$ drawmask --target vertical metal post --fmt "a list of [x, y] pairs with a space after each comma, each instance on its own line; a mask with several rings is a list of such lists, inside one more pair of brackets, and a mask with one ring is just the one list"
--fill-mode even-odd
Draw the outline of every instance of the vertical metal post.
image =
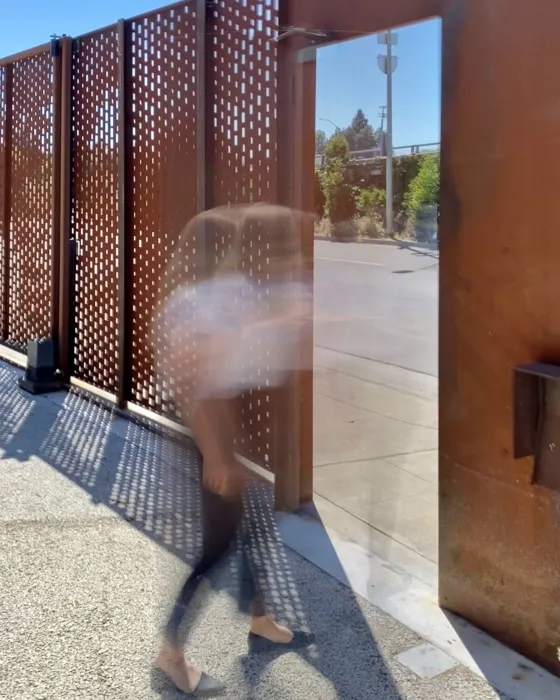
[[51, 227], [52, 249], [51, 296], [51, 325], [50, 334], [53, 341], [57, 360], [58, 362], [60, 349], [59, 334], [60, 287], [60, 159], [61, 137], [61, 47], [59, 38], [53, 38], [51, 42], [51, 57], [53, 64], [53, 145], [51, 168], [52, 168], [52, 216]]
[[72, 373], [73, 344], [72, 321], [74, 310], [72, 302], [72, 291], [75, 283], [71, 261], [72, 251], [71, 240], [71, 201], [72, 191], [71, 172], [72, 162], [71, 158], [72, 148], [72, 65], [73, 43], [71, 38], [65, 37], [60, 40], [61, 63], [60, 70], [59, 123], [59, 242], [59, 301], [58, 324], [58, 364], [64, 380], [68, 382]]
[[[316, 66], [316, 48], [311, 46], [298, 52], [296, 65], [295, 104], [294, 202], [300, 224], [301, 248], [304, 264], [304, 272], [310, 285], [314, 285], [314, 264], [315, 158]], [[296, 378], [296, 393], [294, 399], [297, 403], [297, 428], [299, 451], [298, 465], [299, 473], [299, 503], [311, 501], [313, 497], [313, 363], [314, 352], [313, 324], [310, 324], [308, 332], [302, 340], [301, 349], [303, 371], [298, 371]]]
[[118, 190], [118, 216], [119, 220], [118, 231], [118, 305], [119, 323], [118, 356], [117, 401], [119, 407], [124, 408], [130, 394], [131, 367], [129, 358], [131, 347], [131, 324], [130, 320], [132, 299], [130, 293], [130, 205], [129, 198], [131, 194], [130, 179], [131, 119], [131, 105], [129, 79], [131, 71], [130, 50], [130, 23], [121, 19], [118, 23], [119, 69], [118, 83], [119, 87], [118, 110], [118, 173], [119, 177]]
[[10, 273], [11, 209], [11, 188], [12, 170], [11, 166], [12, 146], [13, 86], [13, 63], [4, 66], [5, 113], [4, 130], [4, 151], [3, 155], [4, 161], [4, 192], [3, 211], [1, 212], [3, 228], [3, 252], [4, 256], [3, 265], [3, 327], [2, 332], [4, 339], [9, 337], [10, 312], [9, 305]]
[[378, 65], [381, 70], [387, 76], [387, 126], [385, 142], [386, 172], [386, 231], [390, 236], [393, 232], [393, 121], [393, 107], [392, 84], [392, 76], [398, 65], [398, 58], [393, 56], [392, 47], [398, 43], [398, 34], [390, 30], [378, 34], [378, 43], [387, 46], [386, 55], [382, 55], [378, 56]]
[[388, 30], [387, 35], [387, 123], [386, 146], [386, 233], [391, 236], [393, 232], [393, 125], [393, 107], [392, 84], [393, 65], [392, 50], [392, 32]]
[[197, 0], [196, 11], [197, 26], [196, 31], [196, 82], [197, 88], [196, 97], [197, 139], [197, 210], [199, 214], [209, 208], [208, 200], [211, 192], [210, 182], [208, 180], [208, 159], [209, 153], [208, 142], [211, 131], [209, 120], [212, 113], [211, 91], [212, 79], [209, 58], [212, 48], [208, 35], [212, 20], [212, 3], [207, 0]]
[[[309, 46], [298, 51], [293, 48], [291, 60], [293, 64], [293, 104], [290, 114], [293, 124], [293, 154], [291, 167], [292, 195], [291, 205], [295, 212], [306, 279], [312, 286], [314, 269], [314, 221], [315, 133], [316, 47]], [[312, 324], [298, 349], [303, 369], [294, 372], [290, 385], [291, 398], [288, 413], [287, 431], [283, 440], [293, 447], [283, 449], [282, 474], [286, 482], [281, 493], [286, 502], [291, 504], [291, 510], [312, 499], [313, 491], [313, 331]], [[297, 488], [293, 485], [292, 481], [297, 482]]]
[[[274, 493], [276, 510], [297, 511], [300, 504], [300, 390], [299, 379], [294, 372], [287, 386], [280, 388], [275, 394], [273, 400], [274, 413], [273, 434], [275, 477]], [[296, 47], [292, 39], [286, 39], [278, 44], [278, 118], [277, 141], [278, 198], [281, 204], [291, 207], [295, 206], [296, 143], [301, 144], [301, 134], [297, 135], [302, 125], [294, 116], [296, 105]], [[289, 26], [287, 15], [287, 7], [285, 3], [280, 3], [280, 26]]]
[[[212, 79], [213, 59], [213, 38], [212, 31], [214, 23], [214, 0], [197, 0], [196, 11], [197, 24], [196, 43], [196, 83], [197, 87], [196, 98], [197, 138], [197, 210], [199, 214], [213, 207], [213, 96], [213, 83]], [[204, 222], [199, 222], [196, 232], [196, 260], [201, 269], [205, 269], [207, 254]]]

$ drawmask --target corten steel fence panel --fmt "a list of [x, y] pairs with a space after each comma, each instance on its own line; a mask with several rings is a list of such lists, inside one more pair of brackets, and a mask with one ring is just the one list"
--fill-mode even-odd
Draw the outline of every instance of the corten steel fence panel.
[[74, 325], [73, 376], [114, 395], [117, 389], [118, 339], [118, 234], [119, 218], [118, 199], [119, 171], [118, 156], [119, 56], [117, 25], [83, 37], [74, 42], [72, 73], [72, 130], [71, 173], [72, 180], [71, 225], [72, 234], [77, 242], [74, 296]]
[[13, 90], [11, 132], [10, 242], [9, 259], [9, 325], [3, 338], [23, 351], [30, 339], [51, 336], [52, 299], [53, 188], [54, 86], [54, 62], [47, 50], [32, 56], [12, 63], [13, 77]]
[[[130, 401], [159, 414], [175, 415], [173, 406], [184, 402], [173, 401], [169, 386], [163, 385], [155, 375], [151, 334], [152, 320], [165, 270], [185, 225], [197, 214], [197, 177], [204, 177], [204, 173], [197, 173], [197, 108], [196, 3], [190, 2], [154, 13], [132, 21], [130, 29], [131, 57], [130, 97], [132, 101], [130, 166], [132, 181], [131, 226], [130, 230], [131, 260], [131, 335], [130, 358], [131, 362]], [[186, 252], [185, 264], [194, 259], [194, 250]], [[188, 411], [188, 395], [184, 404]]]
[[[277, 201], [276, 145], [277, 141], [277, 62], [278, 4], [276, 0], [219, 0], [214, 9], [213, 69], [210, 75], [213, 93], [214, 164], [213, 201], [215, 205]], [[245, 456], [264, 467], [274, 471], [274, 394], [264, 389], [250, 392], [244, 397], [242, 410], [243, 444], [240, 450]], [[253, 242], [252, 267], [257, 269], [267, 255], [265, 247], [257, 237]], [[250, 360], [255, 372], [265, 361], [259, 347], [252, 347]]]
[[[3, 300], [4, 280], [4, 240], [9, 231], [4, 229], [9, 229], [5, 208], [6, 204], [6, 186], [8, 185], [7, 178], [6, 158], [7, 154], [6, 143], [6, 121], [8, 116], [7, 93], [6, 87], [7, 79], [7, 72], [11, 70], [11, 67], [0, 66], [0, 71], [0, 300]], [[5, 327], [5, 314], [0, 312], [0, 337], [4, 338], [7, 331]]]

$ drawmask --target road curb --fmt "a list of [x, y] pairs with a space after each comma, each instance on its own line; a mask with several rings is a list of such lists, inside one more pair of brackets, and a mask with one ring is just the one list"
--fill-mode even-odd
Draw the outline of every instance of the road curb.
[[351, 243], [356, 243], [362, 245], [373, 245], [390, 246], [402, 248], [418, 248], [435, 251], [439, 250], [439, 244], [435, 243], [421, 243], [413, 241], [398, 240], [392, 239], [360, 239], [338, 240], [328, 237], [314, 236], [314, 241], [321, 241], [331, 243], [340, 243], [344, 244]]

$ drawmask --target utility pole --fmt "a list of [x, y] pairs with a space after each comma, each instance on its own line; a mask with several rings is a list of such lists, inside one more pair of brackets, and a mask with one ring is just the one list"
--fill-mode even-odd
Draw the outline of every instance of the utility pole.
[[387, 46], [386, 55], [378, 55], [378, 65], [381, 70], [387, 77], [387, 124], [385, 144], [386, 154], [386, 231], [388, 235], [392, 235], [393, 231], [393, 148], [392, 139], [393, 123], [392, 76], [398, 65], [398, 58], [392, 55], [392, 47], [398, 44], [398, 34], [389, 30], [378, 35], [378, 44]]

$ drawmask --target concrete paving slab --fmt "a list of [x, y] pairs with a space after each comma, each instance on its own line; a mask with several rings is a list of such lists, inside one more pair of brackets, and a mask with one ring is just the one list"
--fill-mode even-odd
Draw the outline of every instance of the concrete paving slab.
[[318, 466], [376, 458], [399, 454], [435, 449], [438, 443], [437, 430], [402, 423], [354, 406], [323, 396], [314, 405], [314, 465]]
[[427, 481], [437, 487], [438, 485], [438, 450], [431, 450], [431, 451], [412, 453], [387, 457], [388, 462], [398, 467]]
[[374, 527], [392, 536], [393, 538], [434, 562], [437, 562], [439, 533], [438, 528], [438, 505], [436, 493], [425, 493], [420, 495], [395, 499], [371, 505], [367, 514], [367, 521]]
[[425, 583], [436, 592], [438, 582], [438, 570], [437, 563], [429, 560], [415, 551], [397, 541], [389, 534], [384, 533], [331, 502], [316, 494], [313, 505], [308, 508], [302, 518], [311, 517], [320, 522], [320, 526], [338, 540], [358, 545], [359, 549], [376, 558], [387, 563], [387, 565]]
[[398, 655], [397, 660], [404, 666], [421, 678], [426, 679], [431, 679], [458, 666], [458, 663], [451, 657], [430, 644], [425, 643], [414, 647]]
[[315, 390], [316, 401], [320, 401], [322, 396], [327, 396], [347, 404], [362, 408], [382, 416], [414, 426], [436, 429], [438, 424], [437, 402], [431, 399], [421, 398], [409, 393], [363, 379], [350, 376], [341, 372], [333, 371], [323, 376], [316, 377], [314, 386]]
[[438, 381], [437, 377], [355, 355], [346, 354], [315, 346], [314, 355], [314, 361], [316, 366], [343, 373], [353, 377], [384, 386], [422, 398], [438, 402]]
[[432, 484], [401, 469], [382, 459], [363, 461], [324, 466], [316, 470], [314, 477], [315, 491], [322, 496], [336, 503], [343, 508], [363, 519], [367, 519], [372, 505], [395, 499], [428, 493], [435, 494], [436, 490]]

